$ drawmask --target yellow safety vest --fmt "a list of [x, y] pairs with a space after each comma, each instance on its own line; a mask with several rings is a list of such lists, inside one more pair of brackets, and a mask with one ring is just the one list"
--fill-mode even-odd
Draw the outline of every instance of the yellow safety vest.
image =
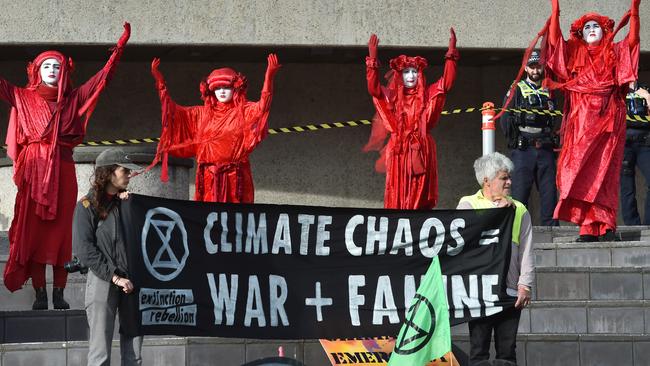
[[[512, 241], [517, 245], [519, 245], [519, 240], [521, 229], [521, 225], [523, 216], [527, 211], [526, 207], [520, 202], [509, 197], [515, 204], [515, 217], [512, 230]], [[460, 202], [468, 202], [474, 209], [478, 209], [495, 208], [494, 204], [489, 200], [484, 197], [482, 192], [480, 189], [476, 194], [469, 196], [465, 196], [461, 198]]]
[[549, 98], [550, 98], [550, 93], [548, 89], [544, 88], [534, 89], [529, 86], [526, 82], [522, 80], [517, 84], [524, 98], [528, 98], [529, 95], [535, 94]]

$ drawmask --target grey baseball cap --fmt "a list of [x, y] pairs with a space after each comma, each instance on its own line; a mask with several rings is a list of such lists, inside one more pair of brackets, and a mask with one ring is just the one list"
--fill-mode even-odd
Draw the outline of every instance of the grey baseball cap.
[[116, 165], [135, 171], [142, 170], [142, 167], [133, 163], [128, 154], [119, 148], [110, 148], [101, 152], [97, 157], [95, 162], [95, 166], [98, 167]]

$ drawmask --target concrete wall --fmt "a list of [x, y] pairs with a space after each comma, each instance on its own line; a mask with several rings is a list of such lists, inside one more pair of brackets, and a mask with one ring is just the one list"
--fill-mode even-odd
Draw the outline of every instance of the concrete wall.
[[[120, 35], [122, 22], [127, 19], [133, 26], [133, 44], [187, 44], [300, 45], [340, 46], [365, 45], [371, 32], [377, 32], [384, 45], [443, 47], [447, 44], [449, 27], [454, 25], [459, 35], [459, 46], [477, 48], [518, 48], [528, 43], [544, 24], [550, 13], [550, 1], [532, 0], [521, 1], [503, 0], [486, 1], [464, 0], [415, 0], [406, 2], [386, 0], [263, 0], [257, 1], [195, 0], [191, 1], [147, 0], [86, 1], [82, 0], [36, 0], [21, 2], [2, 0], [3, 26], [0, 30], [0, 38], [4, 44], [49, 42], [79, 44], [114, 43]], [[629, 7], [630, 0], [590, 0], [586, 1], [562, 1], [562, 27], [566, 30], [573, 19], [588, 11], [598, 11], [618, 21]], [[650, 50], [650, 28], [642, 28], [642, 50]], [[642, 22], [648, 24], [650, 17], [646, 4], [642, 4]]]

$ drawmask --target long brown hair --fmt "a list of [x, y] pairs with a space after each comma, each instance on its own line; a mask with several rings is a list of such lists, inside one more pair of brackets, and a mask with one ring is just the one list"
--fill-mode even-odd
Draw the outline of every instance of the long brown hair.
[[109, 201], [106, 194], [108, 185], [111, 184], [111, 179], [114, 172], [119, 166], [117, 165], [112, 165], [108, 166], [96, 167], [94, 173], [91, 179], [91, 186], [94, 193], [90, 198], [90, 202], [97, 212], [98, 216], [103, 221], [108, 215]]

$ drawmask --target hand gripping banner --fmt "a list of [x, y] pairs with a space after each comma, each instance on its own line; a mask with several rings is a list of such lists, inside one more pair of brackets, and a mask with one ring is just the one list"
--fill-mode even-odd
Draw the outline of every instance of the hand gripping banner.
[[[132, 194], [121, 206], [126, 241], [130, 276], [137, 290], [132, 310], [137, 314], [133, 322], [139, 333], [274, 339], [352, 338], [398, 335], [422, 279], [434, 257], [438, 256], [443, 275], [440, 283], [448, 298], [450, 322], [454, 324], [493, 314], [513, 305], [513, 299], [505, 294], [505, 282], [510, 256], [513, 209], [406, 211], [379, 209], [341, 208], [258, 204], [227, 204], [172, 200]], [[433, 332], [436, 325], [432, 323], [426, 331]]]

